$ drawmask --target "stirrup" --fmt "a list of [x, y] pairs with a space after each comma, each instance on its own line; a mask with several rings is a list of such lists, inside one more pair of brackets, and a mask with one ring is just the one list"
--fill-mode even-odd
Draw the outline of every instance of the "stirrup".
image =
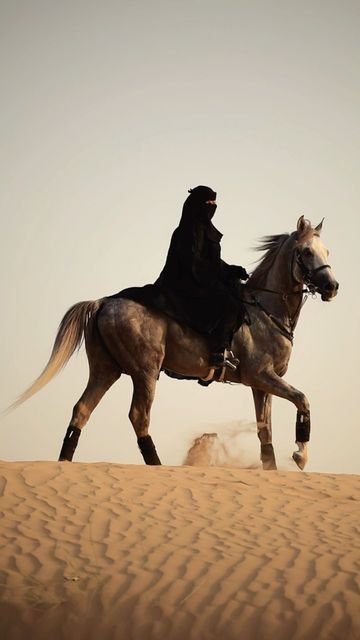
[[240, 361], [236, 358], [231, 350], [225, 349], [224, 353], [219, 352], [211, 354], [210, 359], [210, 366], [213, 366], [217, 368], [224, 367], [228, 367], [233, 370], [236, 370], [238, 366]]
[[236, 370], [239, 364], [240, 364], [240, 360], [234, 356], [234, 353], [230, 350], [225, 349], [225, 357], [224, 359], [226, 367], [227, 366], [233, 370]]

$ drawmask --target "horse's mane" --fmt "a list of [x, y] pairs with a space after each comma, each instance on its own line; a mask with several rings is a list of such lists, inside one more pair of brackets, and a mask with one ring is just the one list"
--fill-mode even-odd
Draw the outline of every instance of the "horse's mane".
[[287, 240], [292, 239], [297, 243], [303, 243], [313, 237], [314, 235], [319, 236], [322, 224], [322, 222], [317, 227], [313, 228], [310, 221], [301, 216], [298, 222], [297, 230], [292, 233], [277, 234], [264, 236], [254, 250], [260, 251], [264, 251], [265, 255], [261, 258], [258, 264], [246, 284], [250, 287], [258, 288], [264, 286], [267, 275], [275, 260], [278, 254]]
[[257, 287], [263, 286], [269, 271], [273, 264], [275, 259], [284, 243], [294, 234], [285, 233], [283, 234], [264, 236], [255, 248], [256, 251], [266, 251], [265, 255], [260, 258], [260, 261], [251, 275], [248, 281], [249, 289], [253, 285]]

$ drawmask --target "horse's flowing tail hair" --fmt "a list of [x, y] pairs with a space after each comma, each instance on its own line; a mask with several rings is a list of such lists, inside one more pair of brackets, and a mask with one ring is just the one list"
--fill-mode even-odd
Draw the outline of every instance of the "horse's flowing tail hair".
[[102, 303], [102, 299], [94, 301], [85, 301], [77, 303], [70, 308], [64, 316], [59, 326], [49, 361], [43, 371], [30, 387], [22, 393], [19, 397], [9, 408], [9, 410], [16, 408], [38, 392], [42, 388], [56, 375], [63, 369], [75, 351], [79, 349], [83, 340], [85, 330], [89, 322], [99, 309]]

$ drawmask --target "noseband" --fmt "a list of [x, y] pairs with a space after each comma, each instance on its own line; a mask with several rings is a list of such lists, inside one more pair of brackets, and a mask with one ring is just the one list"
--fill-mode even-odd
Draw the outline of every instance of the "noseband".
[[[294, 258], [296, 263], [299, 267], [303, 278], [303, 283], [307, 286], [310, 293], [314, 294], [319, 288], [314, 284], [313, 279], [314, 275], [320, 271], [327, 268], [331, 269], [331, 265], [327, 264], [322, 265], [314, 269], [308, 269], [304, 263], [303, 258], [301, 252], [297, 249], [294, 254]], [[294, 280], [300, 284], [303, 284], [296, 277], [294, 273], [293, 264], [292, 266], [292, 276]], [[294, 259], [293, 262], [294, 265]]]

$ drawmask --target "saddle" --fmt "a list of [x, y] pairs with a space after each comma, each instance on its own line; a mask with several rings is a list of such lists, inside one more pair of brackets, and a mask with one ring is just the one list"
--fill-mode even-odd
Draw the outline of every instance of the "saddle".
[[[125, 289], [109, 297], [130, 299], [146, 307], [158, 310], [180, 323], [188, 326], [202, 335], [206, 337], [206, 333], [195, 323], [189, 312], [183, 299], [176, 296], [172, 296], [156, 283], [147, 285], [140, 287], [133, 287]], [[227, 367], [235, 371], [239, 363], [230, 350], [225, 350], [225, 354], [213, 354], [219, 356], [219, 362], [215, 361], [210, 361], [209, 366], [209, 371], [205, 378], [201, 379], [190, 376], [186, 376], [164, 369], [164, 373], [170, 377], [182, 380], [196, 380], [202, 386], [208, 386], [212, 381], [224, 382]], [[238, 303], [238, 315], [240, 319], [237, 326], [237, 329], [246, 318], [245, 306], [242, 304], [239, 294]], [[190, 299], [191, 304], [195, 302], [201, 306], [201, 299]]]
[[176, 373], [166, 369], [162, 369], [163, 372], [172, 379], [197, 381], [199, 385], [206, 387], [210, 385], [213, 382], [225, 382], [225, 376], [226, 368], [225, 366], [220, 369], [210, 368], [208, 375], [204, 378], [200, 378], [193, 376], [187, 376]]

